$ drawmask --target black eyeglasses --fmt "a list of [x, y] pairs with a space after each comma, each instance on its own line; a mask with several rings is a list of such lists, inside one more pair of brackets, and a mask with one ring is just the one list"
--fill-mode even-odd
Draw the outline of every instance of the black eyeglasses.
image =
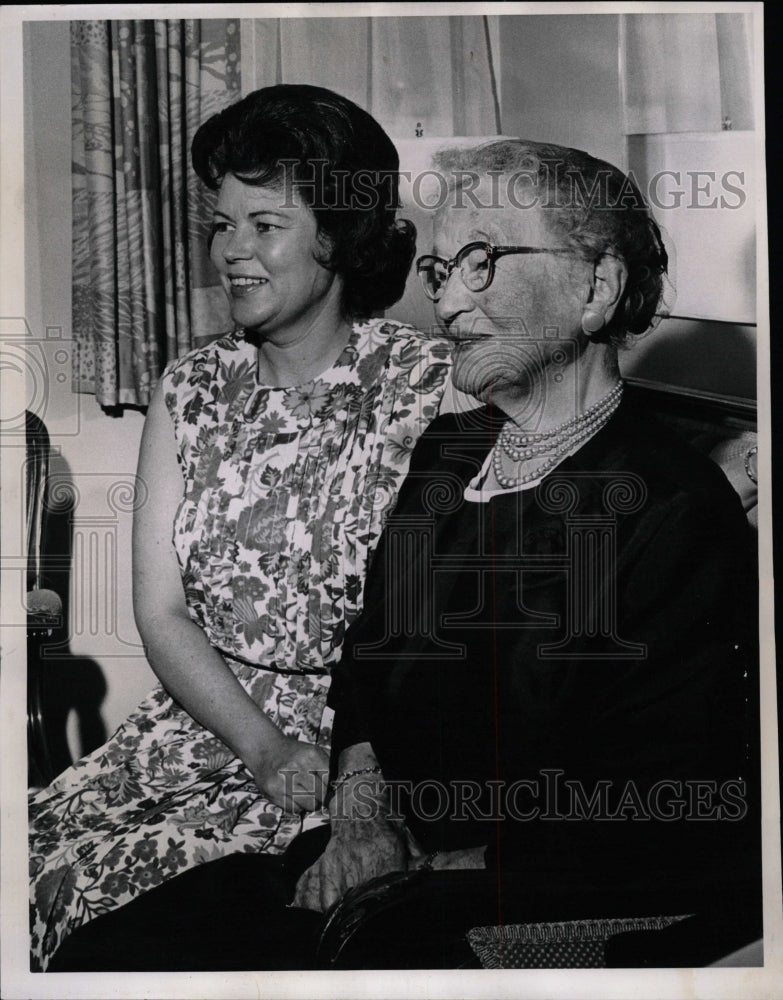
[[497, 246], [484, 242], [471, 242], [460, 249], [454, 258], [448, 260], [432, 255], [425, 255], [418, 258], [416, 263], [417, 271], [426, 295], [433, 301], [438, 301], [447, 282], [455, 268], [459, 268], [462, 281], [470, 291], [479, 292], [488, 288], [494, 277], [495, 261], [502, 256], [509, 254], [575, 254], [575, 250], [568, 248], [545, 248], [522, 246]]

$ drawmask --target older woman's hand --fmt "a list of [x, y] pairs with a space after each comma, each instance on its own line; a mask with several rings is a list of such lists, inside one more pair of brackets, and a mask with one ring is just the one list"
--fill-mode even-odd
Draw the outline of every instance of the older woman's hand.
[[342, 897], [347, 890], [382, 874], [407, 870], [408, 842], [402, 821], [389, 817], [390, 809], [380, 781], [361, 776], [343, 784], [329, 805], [332, 835], [323, 855], [299, 879], [293, 905], [324, 912]]
[[270, 800], [288, 812], [296, 814], [316, 810], [321, 806], [326, 796], [329, 761], [326, 751], [315, 745], [281, 734], [265, 741], [248, 765], [257, 786]]

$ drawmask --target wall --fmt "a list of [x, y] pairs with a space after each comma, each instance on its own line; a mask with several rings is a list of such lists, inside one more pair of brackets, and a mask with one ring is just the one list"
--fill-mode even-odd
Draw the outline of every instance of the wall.
[[144, 657], [131, 609], [131, 530], [130, 495], [143, 422], [142, 413], [127, 410], [120, 419], [105, 416], [91, 396], [70, 393], [71, 316], [70, 115], [70, 50], [68, 22], [38, 22], [25, 25], [25, 254], [28, 349], [35, 360], [34, 376], [43, 368], [45, 378], [35, 406], [49, 428], [53, 450], [51, 470], [56, 502], [51, 521], [54, 548], [60, 553], [71, 550], [72, 572], [53, 572], [66, 603], [70, 635], [68, 643], [51, 649], [50, 692], [66, 712], [69, 744], [73, 753], [100, 742], [104, 733], [110, 733], [153, 684], [155, 678]]

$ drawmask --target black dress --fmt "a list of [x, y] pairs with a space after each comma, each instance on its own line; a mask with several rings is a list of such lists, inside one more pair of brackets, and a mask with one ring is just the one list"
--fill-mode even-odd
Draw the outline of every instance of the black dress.
[[560, 896], [582, 910], [602, 887], [630, 893], [630, 904], [682, 913], [741, 895], [760, 901], [758, 798], [757, 566], [754, 537], [734, 490], [716, 465], [647, 415], [635, 402], [624, 401], [606, 426], [535, 488], [495, 495], [483, 503], [466, 499], [463, 492], [485, 459], [505, 416], [489, 408], [439, 418], [424, 434], [374, 560], [365, 594], [365, 613], [350, 630], [329, 697], [336, 709], [334, 759], [343, 747], [369, 739], [414, 834], [426, 850], [487, 846], [486, 866], [509, 885], [508, 906], [515, 892]]

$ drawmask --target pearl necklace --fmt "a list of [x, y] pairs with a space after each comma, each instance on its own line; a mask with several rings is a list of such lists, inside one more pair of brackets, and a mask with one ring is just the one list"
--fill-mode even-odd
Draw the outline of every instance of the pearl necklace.
[[[624, 384], [620, 381], [609, 393], [583, 413], [546, 432], [520, 432], [509, 429], [510, 422], [505, 423], [501, 429], [492, 452], [492, 467], [496, 480], [503, 489], [516, 488], [543, 477], [560, 462], [566, 453], [591, 436], [606, 423], [621, 401]], [[517, 463], [545, 454], [549, 456], [531, 472], [508, 476], [503, 470], [503, 457], [504, 453]]]

